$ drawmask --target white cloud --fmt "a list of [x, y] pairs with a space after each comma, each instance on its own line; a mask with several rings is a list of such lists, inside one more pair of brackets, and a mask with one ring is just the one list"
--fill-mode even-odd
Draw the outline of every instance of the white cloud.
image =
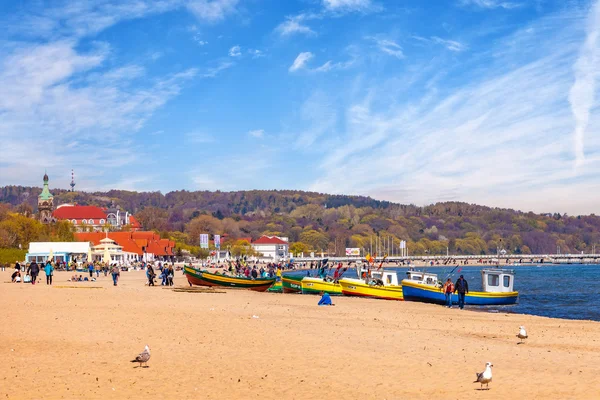
[[[435, 70], [400, 88], [391, 79], [374, 85], [370, 82], [352, 88], [352, 96], [341, 96], [347, 103], [339, 113], [345, 117], [340, 121], [336, 143], [320, 163], [321, 176], [307, 189], [348, 194], [366, 194], [378, 198], [406, 203], [426, 204], [443, 200], [457, 200], [494, 206], [511, 207], [542, 212], [563, 210], [572, 213], [597, 212], [598, 197], [595, 192], [600, 186], [596, 178], [600, 170], [600, 137], [593, 135], [586, 137], [586, 162], [574, 173], [572, 166], [572, 116], [568, 97], [573, 83], [573, 63], [581, 56], [582, 24], [573, 12], [549, 16], [493, 44], [485, 54], [475, 54], [470, 62], [480, 66], [464, 76], [463, 63], [456, 66], [434, 60], [413, 68]], [[439, 73], [453, 82], [451, 86], [433, 84], [428, 89], [433, 74]], [[591, 111], [588, 132], [600, 130], [600, 114]], [[311, 146], [322, 149], [330, 135], [317, 135]]]
[[421, 42], [426, 43], [432, 43], [442, 45], [448, 49], [448, 50], [456, 52], [460, 52], [466, 50], [467, 46], [460, 42], [453, 40], [445, 39], [435, 36], [429, 38], [413, 35], [412, 38]]
[[265, 57], [265, 56], [264, 52], [258, 49], [249, 49], [248, 52], [254, 59], [258, 58]]
[[325, 136], [331, 136], [334, 132], [337, 120], [337, 116], [334, 103], [330, 97], [322, 91], [316, 90], [304, 102], [300, 110], [300, 114], [301, 120], [307, 124], [307, 128], [296, 135], [295, 142], [295, 147], [306, 150], [312, 146], [316, 141]]
[[579, 167], [583, 164], [585, 159], [584, 144], [584, 138], [589, 122], [590, 112], [595, 103], [594, 101], [598, 76], [598, 69], [600, 62], [600, 41], [598, 37], [600, 34], [600, 1], [597, 1], [591, 10], [587, 23], [587, 32], [586, 39], [580, 50], [579, 57], [574, 65], [575, 81], [570, 90], [569, 95], [569, 100], [573, 116], [575, 120], [574, 138], [575, 158], [575, 167]]
[[152, 61], [155, 61], [163, 57], [164, 53], [160, 52], [161, 51], [156, 51], [151, 54], [150, 57]]
[[241, 52], [241, 47], [238, 45], [234, 45], [236, 46], [231, 47], [228, 54], [232, 57], [240, 57], [242, 53]]
[[494, 0], [460, 0], [458, 5], [465, 6], [473, 6], [486, 9], [497, 9], [495, 8], [512, 9], [517, 8], [523, 5], [520, 3], [506, 1]]
[[436, 36], [434, 36], [430, 39], [435, 43], [440, 44], [444, 46], [449, 50], [456, 52], [460, 52], [465, 50], [466, 46], [463, 44], [457, 41], [445, 39], [440, 38]]
[[366, 12], [379, 11], [383, 8], [380, 5], [376, 4], [371, 0], [322, 0], [323, 6], [327, 11], [336, 12]]
[[251, 130], [247, 133], [251, 136], [255, 138], [263, 138], [265, 133], [263, 129], [259, 129], [255, 130]]
[[235, 63], [227, 61], [220, 61], [217, 66], [209, 68], [203, 73], [200, 75], [204, 78], [212, 78], [216, 77], [219, 73], [225, 70], [230, 68], [235, 65]]
[[234, 13], [239, 0], [188, 0], [187, 7], [198, 19], [209, 22], [215, 22], [223, 20], [227, 16]]
[[294, 72], [305, 68], [308, 61], [312, 59], [314, 56], [314, 54], [310, 52], [301, 52], [296, 58], [293, 63], [289, 68], [289, 72]]
[[193, 40], [200, 46], [204, 46], [208, 44], [208, 41], [204, 40], [201, 39], [203, 38], [199, 35], [201, 34], [196, 34], [193, 36]]
[[404, 54], [401, 46], [393, 40], [384, 38], [376, 37], [367, 37], [367, 39], [373, 40], [376, 44], [377, 48], [384, 53], [395, 57], [399, 59], [404, 58]]
[[315, 36], [316, 32], [311, 29], [311, 28], [304, 24], [304, 21], [317, 18], [318, 16], [314, 14], [298, 14], [300, 15], [286, 17], [286, 20], [279, 25], [275, 30], [282, 36], [290, 36], [296, 34], [303, 34], [309, 36]]
[[290, 72], [294, 72], [300, 70], [304, 70], [308, 72], [315, 73], [328, 72], [334, 70], [341, 70], [346, 69], [352, 66], [356, 60], [356, 56], [347, 61], [343, 62], [334, 62], [330, 60], [326, 62], [320, 66], [315, 68], [309, 68], [308, 65], [309, 61], [314, 58], [314, 54], [310, 52], [303, 52], [298, 55], [289, 69]]
[[[44, 8], [38, 16], [20, 15], [23, 25], [7, 23], [6, 30], [20, 37], [18, 42], [3, 41], [3, 51], [0, 55], [0, 85], [2, 92], [0, 99], [0, 138], [4, 151], [8, 151], [15, 156], [0, 163], [0, 177], [10, 177], [10, 183], [27, 184], [39, 184], [33, 171], [39, 169], [39, 162], [33, 164], [31, 154], [43, 154], [45, 166], [60, 168], [67, 164], [75, 168], [81, 177], [98, 176], [96, 166], [103, 165], [103, 171], [109, 172], [136, 161], [147, 150], [132, 141], [132, 137], [143, 128], [147, 120], [168, 101], [179, 94], [185, 82], [196, 76], [197, 70], [190, 69], [149, 79], [143, 66], [134, 64], [120, 65], [111, 60], [111, 50], [108, 44], [96, 41], [86, 45], [84, 51], [80, 45], [81, 37], [92, 35], [122, 20], [135, 18], [163, 11], [175, 5], [172, 1], [146, 2], [141, 0], [125, 5], [115, 2], [65, 2], [63, 8]], [[43, 36], [44, 42], [28, 41], [24, 38]], [[148, 56], [154, 60], [161, 56], [158, 52]], [[45, 22], [34, 26], [33, 22], [41, 19]]]

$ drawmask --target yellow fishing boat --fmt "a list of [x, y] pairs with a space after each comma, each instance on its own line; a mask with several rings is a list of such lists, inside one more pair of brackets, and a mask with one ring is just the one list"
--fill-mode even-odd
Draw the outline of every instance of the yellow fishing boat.
[[315, 277], [304, 277], [301, 282], [301, 290], [303, 294], [320, 294], [321, 292], [325, 292], [331, 295], [342, 295], [342, 288], [340, 284], [332, 281], [325, 281], [324, 279]]
[[404, 300], [403, 296], [402, 287], [398, 282], [397, 274], [394, 272], [385, 272], [371, 271], [370, 278], [366, 279], [350, 278], [344, 278], [339, 281], [344, 295], [366, 297], [390, 300]]

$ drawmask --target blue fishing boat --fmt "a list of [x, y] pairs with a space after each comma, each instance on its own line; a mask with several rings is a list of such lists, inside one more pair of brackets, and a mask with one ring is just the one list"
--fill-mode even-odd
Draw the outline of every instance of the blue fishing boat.
[[[518, 292], [513, 290], [515, 271], [500, 269], [483, 269], [481, 273], [483, 291], [479, 292], [469, 291], [465, 297], [465, 305], [472, 305], [487, 306], [494, 305], [505, 305], [516, 304], [518, 297]], [[409, 279], [402, 280], [402, 288], [405, 301], [414, 301], [438, 304], [446, 304], [445, 295], [442, 290], [441, 283], [437, 280], [437, 275], [428, 273], [420, 273], [413, 271], [409, 271]], [[458, 295], [453, 293], [452, 298], [453, 304], [458, 304]]]

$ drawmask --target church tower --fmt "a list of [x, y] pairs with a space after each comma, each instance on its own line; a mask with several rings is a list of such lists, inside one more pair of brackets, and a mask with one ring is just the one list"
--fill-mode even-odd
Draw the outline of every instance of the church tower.
[[38, 197], [38, 210], [40, 222], [45, 223], [50, 223], [53, 219], [52, 215], [53, 209], [53, 196], [50, 192], [48, 187], [48, 183], [49, 179], [46, 172], [43, 178], [44, 184], [43, 189], [41, 193]]

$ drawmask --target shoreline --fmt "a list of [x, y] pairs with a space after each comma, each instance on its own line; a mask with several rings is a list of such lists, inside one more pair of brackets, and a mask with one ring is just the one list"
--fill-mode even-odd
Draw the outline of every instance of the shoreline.
[[[554, 397], [561, 398], [594, 399], [600, 397], [600, 379], [596, 373], [600, 359], [600, 322], [569, 320], [510, 313], [473, 312], [420, 303], [341, 297], [334, 299], [335, 307], [317, 307], [318, 296], [282, 294], [223, 289], [220, 293], [178, 293], [163, 287], [146, 287], [142, 271], [122, 272], [118, 287], [114, 287], [110, 277], [101, 276], [96, 282], [66, 282], [69, 273], [56, 273], [54, 287], [45, 285], [45, 278], [39, 285], [3, 283], [10, 279], [10, 272], [0, 272], [4, 323], [0, 329], [0, 349], [4, 362], [0, 364], [1, 396], [10, 399], [48, 398], [133, 399], [143, 398], [270, 399], [356, 398], [377, 399], [406, 397], [414, 399], [475, 397], [489, 399]], [[479, 385], [473, 383], [475, 372], [480, 372], [488, 360], [494, 364], [494, 378], [489, 391], [478, 391]], [[130, 361], [148, 343], [153, 353], [147, 368], [136, 368]], [[530, 338], [520, 346], [515, 336], [520, 325], [526, 325]], [[175, 287], [189, 287], [184, 276], [176, 273]], [[78, 290], [93, 286], [99, 289]]]

